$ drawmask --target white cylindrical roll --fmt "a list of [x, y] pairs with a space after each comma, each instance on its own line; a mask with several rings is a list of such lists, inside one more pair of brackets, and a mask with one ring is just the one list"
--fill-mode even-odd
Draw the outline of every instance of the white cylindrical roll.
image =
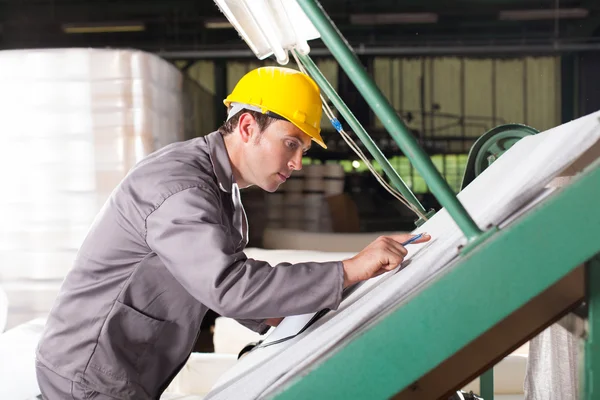
[[78, 49], [0, 51], [0, 105], [3, 117], [0, 121], [0, 184], [9, 190], [0, 197], [0, 266], [0, 281], [12, 281], [24, 279], [62, 280], [71, 266], [77, 251], [95, 217], [110, 194], [131, 168], [146, 155], [164, 145], [183, 138], [182, 75], [175, 67], [157, 56], [139, 51]]
[[282, 206], [284, 202], [284, 197], [283, 193], [267, 193], [265, 197], [266, 199], [266, 206], [269, 207]]
[[284, 206], [285, 208], [297, 206], [299, 207], [304, 205], [304, 201], [302, 193], [285, 193], [284, 198]]
[[327, 164], [326, 166], [324, 179], [324, 193], [328, 196], [338, 195], [343, 193], [344, 189], [345, 179], [345, 174], [344, 170], [342, 166], [338, 164]]
[[326, 165], [318, 164], [311, 164], [305, 166], [304, 169], [305, 178], [308, 179], [319, 179], [324, 177], [325, 175]]
[[307, 193], [323, 193], [324, 191], [324, 183], [323, 179], [319, 178], [309, 178], [305, 180], [304, 187], [304, 192]]
[[267, 208], [267, 219], [270, 220], [279, 220], [283, 219], [284, 214], [284, 210], [282, 206], [279, 206], [275, 207], [271, 207]]
[[284, 183], [279, 188], [285, 192], [289, 192], [300, 193], [303, 191], [304, 187], [304, 180], [300, 178], [290, 178]]
[[305, 220], [310, 221], [317, 221], [321, 218], [322, 210], [324, 206], [324, 195], [320, 193], [309, 193], [304, 195], [304, 216]]

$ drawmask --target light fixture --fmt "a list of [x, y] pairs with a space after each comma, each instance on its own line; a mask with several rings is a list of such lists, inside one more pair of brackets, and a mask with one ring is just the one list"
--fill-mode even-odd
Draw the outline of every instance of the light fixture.
[[297, 49], [301, 54], [308, 54], [310, 50], [307, 40], [319, 38], [319, 34], [295, 0], [215, 0], [215, 2], [225, 16], [259, 59], [264, 59], [273, 54], [279, 64], [283, 65], [289, 63], [288, 50]]
[[64, 32], [70, 34], [95, 33], [104, 33], [127, 32], [137, 32], [146, 30], [143, 22], [102, 22], [100, 23], [75, 23], [63, 24], [61, 27]]
[[350, 22], [354, 25], [381, 25], [404, 24], [433, 23], [437, 23], [438, 19], [438, 15], [435, 13], [388, 13], [384, 14], [350, 14]]
[[230, 22], [226, 19], [209, 19], [204, 22], [204, 24], [205, 28], [210, 29], [232, 29], [234, 28]]
[[563, 9], [541, 9], [519, 10], [511, 10], [499, 11], [498, 20], [517, 21], [545, 20], [558, 18], [561, 19], [574, 19], [585, 18], [589, 15], [589, 11], [587, 9], [579, 8], [568, 8]]

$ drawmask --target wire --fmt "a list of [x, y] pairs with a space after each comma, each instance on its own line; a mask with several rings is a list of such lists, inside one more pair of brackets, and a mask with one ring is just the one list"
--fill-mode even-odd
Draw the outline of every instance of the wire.
[[[385, 180], [375, 169], [369, 160], [354, 141], [344, 130], [341, 124], [332, 111], [322, 93], [320, 95], [322, 102], [323, 110], [335, 129], [338, 131], [343, 139], [348, 145], [359, 157], [363, 161], [370, 171], [385, 190], [387, 191], [404, 205], [412, 211], [419, 217], [425, 221], [427, 221], [427, 217], [415, 206], [411, 203], [397, 190], [390, 185]], [[301, 72], [309, 76], [305, 68], [296, 55], [295, 51], [291, 51], [292, 54]]]

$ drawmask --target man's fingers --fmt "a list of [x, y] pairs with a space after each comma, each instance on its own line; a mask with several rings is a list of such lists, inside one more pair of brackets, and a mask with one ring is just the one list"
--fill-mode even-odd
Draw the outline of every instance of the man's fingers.
[[390, 238], [386, 238], [385, 243], [387, 245], [388, 249], [389, 250], [403, 257], [407, 255], [408, 254], [408, 250], [397, 241]]
[[380, 269], [391, 270], [395, 268], [399, 265], [400, 265], [404, 258], [402, 255], [390, 253], [388, 254], [384, 254], [380, 262]]

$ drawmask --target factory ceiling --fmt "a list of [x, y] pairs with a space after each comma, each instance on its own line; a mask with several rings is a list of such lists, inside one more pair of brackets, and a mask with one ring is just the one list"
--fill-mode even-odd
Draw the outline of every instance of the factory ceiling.
[[[543, 43], [600, 43], [600, 2], [593, 0], [462, 0], [453, 1], [433, 0], [320, 0], [323, 7], [355, 48], [387, 48], [412, 46], [418, 48], [462, 45], [517, 45]], [[117, 47], [136, 48], [168, 54], [224, 54], [228, 51], [239, 50], [239, 55], [249, 55], [248, 48], [226, 22], [212, 0], [0, 0], [0, 49], [62, 47]]]

